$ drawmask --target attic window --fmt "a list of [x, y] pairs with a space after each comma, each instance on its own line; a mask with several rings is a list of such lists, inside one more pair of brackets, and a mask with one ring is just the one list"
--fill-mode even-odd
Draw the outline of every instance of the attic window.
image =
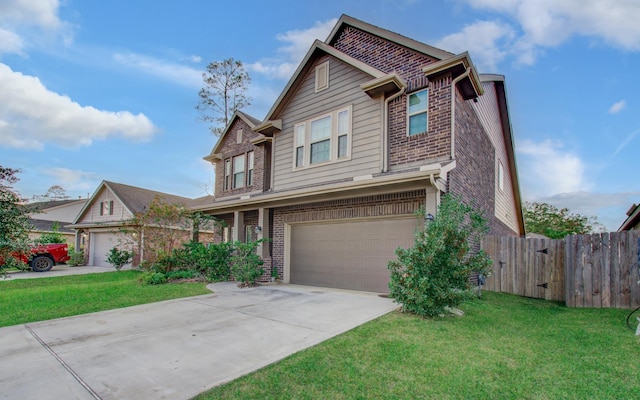
[[326, 89], [329, 87], [329, 63], [328, 61], [316, 66], [315, 72], [315, 93]]
[[114, 202], [112, 201], [102, 201], [104, 202], [100, 202], [100, 214], [101, 216], [108, 215], [113, 215], [113, 206]]
[[237, 132], [237, 144], [241, 144], [243, 139], [243, 130], [241, 129], [240, 128]]

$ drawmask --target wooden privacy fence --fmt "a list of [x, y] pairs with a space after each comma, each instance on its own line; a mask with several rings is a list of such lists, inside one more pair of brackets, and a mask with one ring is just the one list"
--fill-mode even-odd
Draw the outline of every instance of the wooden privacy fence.
[[524, 296], [565, 302], [568, 307], [629, 308], [640, 306], [639, 262], [640, 258], [640, 231], [583, 235], [572, 235], [562, 240], [540, 239], [526, 239], [514, 237], [501, 237], [489, 236], [483, 240], [482, 247], [493, 260], [493, 273], [486, 279], [485, 290], [511, 293]]

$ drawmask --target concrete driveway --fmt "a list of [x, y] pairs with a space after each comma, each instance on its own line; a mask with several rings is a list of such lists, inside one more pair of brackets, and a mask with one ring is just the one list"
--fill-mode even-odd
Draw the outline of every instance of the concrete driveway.
[[270, 285], [241, 290], [233, 283], [209, 284], [213, 294], [4, 328], [0, 328], [0, 399], [187, 399], [201, 392], [272, 363], [298, 351], [321, 342], [389, 312], [397, 306], [392, 301], [370, 293], [290, 285]]
[[[114, 272], [117, 270], [113, 267], [87, 266], [76, 266], [72, 267], [65, 264], [57, 264], [50, 271], [42, 272], [34, 272], [30, 270], [22, 271], [11, 271], [4, 277], [0, 274], [0, 281], [4, 279], [8, 280], [17, 279], [30, 279], [52, 277], [72, 275], [108, 272]], [[124, 267], [123, 270], [130, 269], [130, 267]]]

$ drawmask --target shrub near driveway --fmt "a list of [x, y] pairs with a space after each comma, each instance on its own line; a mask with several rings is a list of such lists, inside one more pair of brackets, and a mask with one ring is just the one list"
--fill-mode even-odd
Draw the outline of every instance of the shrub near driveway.
[[137, 271], [119, 271], [84, 275], [4, 281], [0, 280], [0, 326], [7, 326], [118, 308], [172, 299], [211, 293], [203, 282], [190, 282], [177, 284], [155, 285], [147, 285], [140, 282], [141, 273]]
[[312, 348], [293, 355], [282, 361], [200, 395], [196, 399], [481, 399], [634, 399], [640, 392], [640, 343], [624, 322], [628, 310], [604, 309], [570, 309], [556, 303], [486, 292], [481, 300], [465, 303], [462, 307], [466, 313], [464, 317], [426, 319], [394, 312]]

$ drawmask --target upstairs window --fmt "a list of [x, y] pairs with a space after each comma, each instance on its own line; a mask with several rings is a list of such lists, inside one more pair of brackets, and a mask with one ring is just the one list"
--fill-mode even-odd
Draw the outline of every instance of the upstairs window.
[[329, 87], [329, 62], [327, 61], [315, 67], [315, 93], [326, 89]]
[[428, 94], [428, 90], [425, 89], [408, 95], [408, 132], [409, 136], [427, 132], [428, 120], [427, 116]]
[[228, 190], [230, 189], [231, 175], [231, 161], [232, 160], [229, 159], [225, 160], [224, 179], [224, 190]]
[[253, 180], [254, 160], [254, 153], [255, 152], [251, 151], [247, 153], [247, 186], [252, 186], [253, 184]]
[[235, 189], [244, 187], [245, 177], [245, 154], [233, 157], [233, 188]]
[[310, 163], [312, 164], [327, 161], [330, 159], [331, 124], [331, 115], [323, 118], [310, 122], [311, 137], [310, 135], [311, 143], [311, 154]]
[[293, 162], [294, 168], [300, 168], [349, 158], [351, 153], [352, 107], [349, 106], [295, 125], [294, 129]]

